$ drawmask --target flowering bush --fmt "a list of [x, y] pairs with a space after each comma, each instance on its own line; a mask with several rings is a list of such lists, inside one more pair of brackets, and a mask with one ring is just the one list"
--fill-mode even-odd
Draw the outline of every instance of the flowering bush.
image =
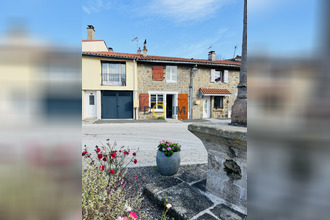
[[113, 146], [109, 143], [109, 139], [107, 139], [107, 141], [106, 145], [100, 147], [96, 145], [94, 150], [95, 152], [96, 157], [95, 158], [92, 154], [88, 152], [85, 144], [85, 148], [82, 153], [82, 156], [86, 158], [91, 158], [93, 164], [98, 164], [99, 169], [111, 175], [115, 174], [121, 170], [121, 173], [132, 161], [135, 165], [138, 162], [136, 158], [135, 158], [137, 154], [138, 153], [134, 152], [130, 155], [130, 149], [123, 146], [116, 150], [116, 142]]
[[115, 143], [112, 147], [107, 139], [107, 145], [100, 147], [96, 146], [93, 154], [88, 152], [85, 144], [85, 148], [82, 153], [83, 158], [82, 187], [82, 209], [83, 219], [98, 219], [113, 220], [117, 219], [130, 220], [135, 219], [139, 216], [140, 219], [146, 219], [146, 213], [141, 210], [141, 203], [143, 199], [141, 192], [138, 192], [136, 196], [131, 196], [131, 187], [126, 185], [124, 179], [127, 165], [132, 162], [137, 163], [136, 156], [136, 152], [130, 154], [130, 149], [123, 147], [115, 150], [116, 145]]
[[140, 219], [146, 219], [146, 213], [141, 210], [141, 203], [143, 199], [141, 191], [136, 195], [138, 196], [132, 197], [129, 192], [129, 188], [131, 187], [124, 184], [123, 177], [127, 171], [123, 171], [123, 175], [119, 175], [119, 173], [110, 176], [94, 165], [92, 163], [90, 158], [88, 158], [89, 162], [87, 164], [83, 164], [82, 181], [82, 211], [83, 219], [103, 219], [107, 220], [124, 219], [130, 220], [135, 219], [139, 216]]
[[174, 143], [163, 140], [161, 141], [160, 141], [158, 146], [158, 150], [165, 153], [166, 156], [171, 156], [175, 152], [181, 151], [181, 145], [177, 144], [179, 143]]

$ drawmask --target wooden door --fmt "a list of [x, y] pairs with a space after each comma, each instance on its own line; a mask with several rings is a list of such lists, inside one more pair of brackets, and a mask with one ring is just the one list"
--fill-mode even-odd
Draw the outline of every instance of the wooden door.
[[188, 94], [178, 94], [178, 119], [188, 119]]

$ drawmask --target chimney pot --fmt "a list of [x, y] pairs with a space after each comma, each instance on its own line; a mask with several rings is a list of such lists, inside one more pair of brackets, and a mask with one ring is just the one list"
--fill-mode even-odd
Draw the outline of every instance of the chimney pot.
[[146, 41], [146, 40], [145, 38], [143, 52], [143, 56], [146, 57], [147, 55]]
[[215, 61], [215, 51], [210, 51], [208, 55], [208, 60], [211, 61]]
[[87, 28], [87, 40], [94, 40], [95, 30], [93, 25], [88, 25]]
[[113, 48], [109, 47], [108, 50], [109, 52], [113, 52]]
[[138, 53], [139, 54], [141, 54], [141, 50], [139, 46]]

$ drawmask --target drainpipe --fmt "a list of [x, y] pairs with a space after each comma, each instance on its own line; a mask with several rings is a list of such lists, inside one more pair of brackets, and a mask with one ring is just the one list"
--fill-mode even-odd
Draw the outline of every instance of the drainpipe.
[[190, 73], [190, 78], [189, 93], [189, 119], [192, 119], [192, 110], [193, 102], [192, 104], [193, 100], [193, 79], [198, 69], [197, 68], [197, 64], [195, 64]]
[[[133, 59], [133, 75], [134, 73], [133, 78], [133, 92], [134, 90], [133, 95], [133, 107], [134, 105], [134, 101], [137, 100], [137, 93], [136, 82], [135, 84], [136, 79], [135, 79], [137, 75], [136, 71], [137, 71], [135, 67], [137, 64], [136, 59]], [[134, 107], [134, 117], [135, 115], [134, 119], [137, 120], [138, 120], [138, 112], [137, 107]]]

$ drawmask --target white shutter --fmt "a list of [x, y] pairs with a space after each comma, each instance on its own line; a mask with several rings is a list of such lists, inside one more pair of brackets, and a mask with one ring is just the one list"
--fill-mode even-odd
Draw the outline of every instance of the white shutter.
[[215, 69], [211, 69], [210, 76], [210, 80], [212, 83], [215, 82]]
[[176, 82], [177, 82], [177, 66], [173, 66], [172, 69], [172, 80]]
[[167, 81], [171, 80], [171, 66], [166, 66], [166, 79]]
[[224, 83], [228, 83], [228, 70], [225, 70], [224, 73]]

